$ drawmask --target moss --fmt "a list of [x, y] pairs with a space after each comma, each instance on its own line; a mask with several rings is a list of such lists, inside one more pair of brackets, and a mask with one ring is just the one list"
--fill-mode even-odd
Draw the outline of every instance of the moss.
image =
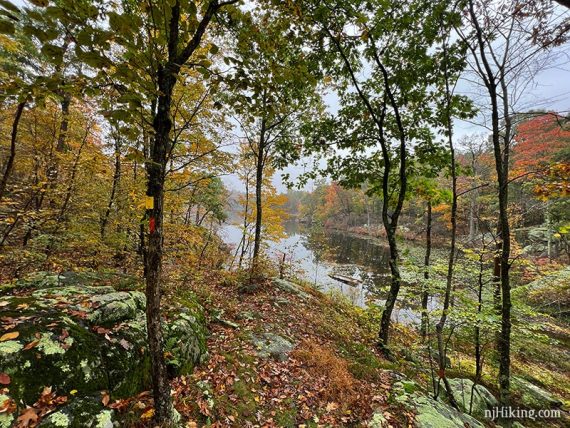
[[18, 341], [12, 340], [8, 340], [10, 341], [0, 342], [0, 355], [17, 353], [23, 349], [23, 345]]
[[112, 416], [112, 412], [109, 410], [105, 410], [101, 412], [96, 416], [96, 423], [94, 428], [111, 428], [113, 427]]
[[373, 381], [377, 379], [379, 375], [379, 371], [382, 367], [382, 360], [379, 359], [370, 348], [363, 344], [354, 342], [350, 342], [341, 347], [341, 355], [349, 362], [349, 370], [358, 380], [368, 380]]
[[60, 411], [59, 411], [52, 414], [48, 417], [46, 422], [50, 424], [54, 427], [69, 427], [70, 425], [70, 419], [68, 415]]
[[285, 428], [293, 428], [297, 426], [296, 422], [298, 411], [296, 407], [291, 400], [286, 400], [288, 401], [284, 402], [286, 408], [278, 410], [275, 416], [275, 421], [277, 426]]
[[[15, 418], [13, 414], [4, 413], [0, 413], [0, 428], [10, 428]], [[4, 403], [11, 398], [6, 395], [2, 394], [0, 394], [0, 403]]]
[[42, 333], [40, 340], [36, 347], [39, 351], [43, 352], [45, 355], [64, 354], [66, 351], [61, 345], [60, 343], [53, 340], [50, 333]]

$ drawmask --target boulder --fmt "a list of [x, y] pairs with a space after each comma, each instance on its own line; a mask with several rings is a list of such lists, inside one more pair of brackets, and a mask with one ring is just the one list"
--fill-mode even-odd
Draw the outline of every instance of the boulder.
[[114, 410], [106, 408], [102, 405], [100, 396], [93, 396], [89, 397], [83, 397], [72, 400], [69, 404], [65, 405], [41, 420], [38, 428], [86, 427], [107, 428], [114, 428]]
[[[145, 295], [138, 291], [117, 291], [109, 285], [82, 284], [68, 285], [59, 275], [56, 283], [51, 273], [48, 278], [42, 276], [37, 289], [30, 286], [24, 291], [12, 287], [13, 294], [0, 296], [0, 334], [4, 335], [0, 342], [0, 372], [10, 376], [10, 382], [2, 392], [20, 409], [36, 403], [44, 387], [51, 387], [56, 396], [65, 396], [69, 399], [66, 405], [44, 420], [45, 426], [62, 426], [63, 421], [69, 419], [71, 426], [105, 426], [109, 409], [100, 408], [95, 412], [92, 397], [100, 397], [100, 391], [108, 391], [112, 399], [128, 397], [150, 388], [150, 359], [146, 334]], [[170, 375], [188, 373], [206, 357], [206, 324], [200, 306], [194, 301], [176, 313], [169, 313], [164, 323], [165, 353]], [[84, 413], [98, 423], [85, 422]]]
[[288, 357], [289, 352], [294, 348], [294, 344], [287, 339], [274, 333], [262, 333], [260, 334], [253, 334], [251, 338], [252, 342], [257, 350], [257, 355], [263, 358], [267, 358], [271, 357], [279, 361], [285, 361]]
[[553, 395], [536, 385], [520, 377], [512, 377], [512, 389], [514, 393], [520, 396], [521, 403], [525, 406], [536, 409], [545, 409], [558, 408], [562, 406], [563, 402]]
[[419, 428], [484, 428], [484, 425], [472, 417], [455, 409], [442, 401], [437, 401], [421, 393], [413, 381], [399, 381], [394, 384], [392, 388], [391, 400], [396, 401], [415, 414], [415, 426]]
[[275, 287], [281, 290], [289, 293], [294, 294], [304, 299], [309, 299], [310, 295], [304, 291], [302, 289], [300, 286], [288, 280], [277, 278], [273, 278], [272, 282]]
[[[472, 415], [477, 418], [481, 419], [485, 418], [485, 410], [490, 410], [499, 405], [498, 401], [488, 389], [481, 385], [476, 385], [474, 389], [474, 382], [469, 379], [448, 379], [450, 385], [455, 399], [460, 409], [464, 412]], [[442, 388], [442, 393], [445, 398], [446, 395], [445, 388]]]

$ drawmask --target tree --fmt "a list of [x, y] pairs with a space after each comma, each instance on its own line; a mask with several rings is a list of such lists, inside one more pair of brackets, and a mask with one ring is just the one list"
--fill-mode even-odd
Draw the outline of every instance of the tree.
[[437, 95], [428, 89], [436, 83], [439, 64], [431, 50], [441, 42], [441, 20], [449, 29], [449, 23], [457, 21], [457, 14], [448, 13], [445, 3], [431, 3], [428, 7], [422, 2], [409, 1], [405, 4], [388, 2], [358, 2], [347, 1], [334, 5], [322, 2], [310, 9], [300, 11], [315, 35], [315, 43], [323, 53], [323, 64], [334, 83], [340, 99], [340, 108], [336, 117], [330, 117], [321, 123], [320, 134], [313, 137], [313, 150], [324, 150], [333, 143], [339, 149], [350, 149], [350, 154], [332, 155], [327, 171], [342, 183], [353, 187], [367, 181], [370, 185], [369, 192], [382, 195], [382, 220], [390, 251], [391, 283], [381, 321], [378, 344], [382, 348], [387, 349], [391, 316], [401, 284], [397, 238], [398, 223], [408, 189], [408, 179], [410, 160], [414, 146], [430, 146], [435, 144], [431, 128], [444, 126], [435, 117]]
[[[497, 302], [500, 296], [501, 331], [498, 337], [500, 401], [503, 406], [509, 406], [510, 397], [511, 293], [510, 275], [511, 259], [511, 239], [509, 217], [509, 172], [511, 148], [514, 135], [515, 106], [509, 101], [518, 99], [515, 89], [523, 86], [533, 75], [528, 73], [528, 67], [541, 52], [562, 42], [566, 29], [544, 30], [549, 27], [544, 23], [545, 15], [536, 12], [533, 2], [494, 2], [469, 0], [467, 9], [468, 27], [459, 31], [471, 54], [472, 66], [477, 77], [485, 89], [487, 97], [486, 111], [490, 111], [490, 126], [496, 173], [499, 205], [497, 254], [495, 264], [495, 274], [497, 286]], [[543, 29], [544, 39], [532, 33], [539, 27]], [[532, 43], [538, 40], [541, 44], [537, 46]]]
[[235, 41], [231, 58], [228, 62], [236, 67], [228, 80], [232, 88], [227, 101], [234, 109], [234, 116], [255, 160], [255, 223], [251, 272], [255, 273], [261, 247], [263, 223], [263, 207], [262, 198], [265, 169], [272, 164], [276, 165], [280, 158], [282, 163], [293, 157], [296, 150], [293, 144], [298, 137], [298, 131], [304, 117], [310, 116], [318, 100], [314, 92], [316, 81], [310, 56], [303, 52], [303, 36], [295, 32], [291, 21], [288, 16], [277, 14], [272, 10], [267, 10], [263, 4], [254, 4], [253, 10], [249, 12], [248, 20], [244, 20]]

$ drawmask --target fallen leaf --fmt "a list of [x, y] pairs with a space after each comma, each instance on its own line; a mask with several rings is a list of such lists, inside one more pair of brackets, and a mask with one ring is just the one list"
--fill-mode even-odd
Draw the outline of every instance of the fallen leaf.
[[120, 340], [119, 343], [125, 350], [129, 350], [133, 347], [132, 346], [128, 341], [127, 342], [124, 338]]
[[141, 415], [141, 419], [151, 419], [154, 415], [154, 408], [150, 408]]
[[93, 329], [96, 333], [101, 334], [106, 334], [110, 332], [111, 332], [111, 330], [100, 326], [94, 326]]
[[0, 384], [4, 385], [8, 385], [11, 383], [11, 379], [9, 375], [5, 373], [0, 373]]
[[102, 397], [101, 401], [104, 406], [107, 406], [109, 404], [110, 398], [109, 394], [106, 391], [102, 391], [104, 392], [101, 392]]
[[23, 428], [30, 426], [31, 423], [34, 423], [38, 421], [38, 419], [37, 410], [33, 408], [29, 407], [28, 406], [21, 414], [17, 419], [19, 428], [20, 427], [25, 427]]
[[9, 398], [3, 401], [0, 405], [0, 414], [5, 413], [10, 414], [16, 411], [17, 407], [15, 403], [12, 399]]
[[28, 350], [33, 348], [38, 345], [39, 341], [40, 340], [35, 340], [31, 342], [30, 342], [24, 346], [23, 350]]
[[339, 405], [337, 403], [333, 402], [329, 402], [326, 407], [326, 411], [329, 412], [333, 411], [337, 409], [338, 409]]
[[1, 301], [0, 303], [0, 307], [3, 307], [8, 305], [10, 303], [7, 301]]
[[15, 308], [18, 309], [26, 309], [30, 306], [28, 304], [24, 303], [23, 303], [19, 305]]
[[19, 332], [14, 332], [6, 333], [0, 337], [0, 342], [11, 340], [16, 338], [19, 337]]

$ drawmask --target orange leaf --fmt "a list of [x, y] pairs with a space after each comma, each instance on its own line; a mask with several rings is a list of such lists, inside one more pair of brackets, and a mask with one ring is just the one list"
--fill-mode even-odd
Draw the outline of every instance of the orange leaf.
[[105, 391], [103, 391], [102, 393], [101, 391], [102, 397], [101, 401], [104, 406], [107, 406], [109, 404], [110, 398], [109, 394]]
[[6, 333], [0, 337], [0, 342], [11, 340], [16, 338], [19, 337], [19, 332], [15, 331], [15, 332]]
[[36, 412], [37, 410], [33, 408], [29, 407], [27, 407], [18, 418], [17, 420], [20, 427], [25, 427], [23, 428], [30, 426], [31, 422], [33, 424], [38, 421], [38, 416]]
[[38, 345], [39, 341], [40, 340], [35, 340], [31, 342], [30, 342], [24, 346], [23, 350], [28, 350], [33, 348]]

